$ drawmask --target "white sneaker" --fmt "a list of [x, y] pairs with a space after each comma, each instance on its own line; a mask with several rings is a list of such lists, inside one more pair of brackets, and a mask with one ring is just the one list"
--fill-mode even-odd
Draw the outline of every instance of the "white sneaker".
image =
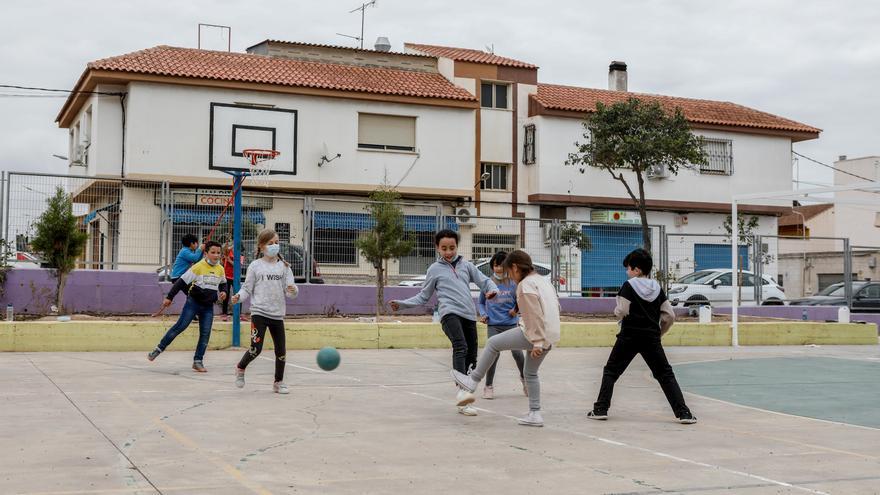
[[469, 392], [473, 393], [477, 388], [478, 382], [474, 381], [470, 376], [457, 371], [453, 369], [451, 370], [451, 374], [456, 383], [463, 389]]
[[282, 394], [289, 394], [289, 390], [287, 386], [287, 385], [282, 382], [274, 382], [273, 385], [273, 390], [275, 393]]
[[237, 388], [243, 388], [245, 385], [245, 371], [237, 367], [236, 366], [235, 373], [235, 384]]
[[460, 407], [467, 406], [475, 401], [475, 397], [473, 393], [464, 389], [460, 389], [457, 394], [456, 399], [456, 405]]
[[492, 400], [494, 399], [494, 390], [493, 386], [489, 385], [483, 387], [483, 399]]
[[460, 406], [458, 409], [459, 414], [461, 414], [467, 416], [477, 416], [477, 410], [473, 407], [469, 405], [465, 405], [467, 406]]
[[540, 411], [530, 411], [527, 415], [517, 420], [519, 425], [528, 426], [538, 427], [542, 427], [544, 423]]

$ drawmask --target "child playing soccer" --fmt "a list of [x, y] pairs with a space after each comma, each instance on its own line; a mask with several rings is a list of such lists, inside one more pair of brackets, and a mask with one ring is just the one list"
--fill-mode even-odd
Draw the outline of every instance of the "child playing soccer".
[[273, 340], [275, 356], [275, 370], [273, 392], [281, 394], [289, 394], [288, 388], [283, 382], [286, 352], [284, 321], [286, 310], [285, 297], [296, 298], [298, 291], [291, 268], [280, 256], [279, 236], [273, 229], [265, 229], [258, 234], [256, 259], [249, 265], [244, 283], [239, 292], [232, 297], [232, 304], [237, 304], [251, 298], [251, 344], [249, 349], [242, 357], [235, 370], [235, 383], [238, 388], [245, 387], [245, 368], [261, 353], [267, 327]]
[[529, 413], [518, 420], [519, 425], [542, 427], [543, 423], [540, 400], [540, 384], [537, 371], [547, 354], [560, 339], [560, 308], [557, 294], [552, 285], [542, 276], [536, 272], [530, 256], [523, 251], [517, 250], [510, 253], [506, 258], [503, 265], [517, 285], [516, 293], [522, 321], [518, 330], [504, 332], [489, 338], [476, 368], [468, 375], [454, 369], [451, 374], [464, 393], [459, 396], [459, 405], [470, 404], [475, 400], [474, 393], [479, 383], [503, 350], [528, 350], [524, 365], [524, 373], [529, 401]]
[[[480, 321], [488, 326], [487, 333], [488, 339], [508, 330], [518, 327], [519, 320], [517, 308], [516, 291], [517, 284], [509, 278], [503, 266], [507, 253], [499, 250], [490, 260], [489, 264], [493, 271], [492, 278], [498, 288], [498, 295], [489, 302], [481, 292], [478, 306], [480, 317]], [[493, 385], [498, 359], [497, 357], [486, 374], [486, 383], [483, 389], [483, 399], [494, 399], [494, 390]], [[523, 372], [524, 359], [522, 350], [512, 350], [511, 353], [516, 363], [523, 388], [523, 392], [527, 394]]]
[[173, 284], [193, 265], [201, 260], [203, 256], [203, 251], [198, 242], [198, 237], [192, 234], [187, 234], [182, 237], [181, 242], [183, 246], [178, 253], [172, 266], [170, 277], [170, 282]]
[[616, 342], [605, 365], [598, 397], [587, 417], [596, 420], [607, 420], [614, 384], [637, 354], [641, 354], [653, 375], [660, 385], [676, 417], [682, 424], [692, 424], [697, 422], [685, 402], [680, 388], [662, 347], [661, 338], [670, 328], [674, 321], [674, 311], [660, 285], [648, 277], [653, 266], [651, 254], [643, 249], [635, 249], [622, 261], [629, 278], [623, 285], [617, 295], [617, 303], [614, 313], [621, 323]]
[[[476, 364], [478, 344], [476, 326], [476, 310], [470, 290], [470, 282], [477, 284], [489, 300], [497, 295], [497, 286], [473, 265], [457, 254], [459, 235], [451, 230], [445, 229], [435, 233], [435, 246], [441, 258], [429, 267], [420, 293], [410, 299], [390, 301], [390, 306], [394, 311], [426, 304], [435, 291], [437, 295], [442, 329], [453, 345], [452, 362], [453, 368], [463, 373]], [[477, 411], [463, 402], [459, 407], [459, 413], [474, 417]], [[459, 391], [460, 398], [465, 391]]]
[[148, 360], [153, 361], [181, 333], [186, 329], [195, 317], [199, 316], [199, 340], [194, 354], [193, 369], [198, 372], [206, 372], [203, 361], [210, 337], [214, 304], [218, 299], [222, 301], [227, 296], [224, 270], [220, 263], [221, 245], [215, 241], [208, 241], [205, 245], [206, 257], [192, 266], [175, 282], [162, 304], [162, 310], [170, 306], [175, 295], [182, 290], [187, 291], [187, 300], [177, 322], [170, 328], [155, 349], [148, 354]]

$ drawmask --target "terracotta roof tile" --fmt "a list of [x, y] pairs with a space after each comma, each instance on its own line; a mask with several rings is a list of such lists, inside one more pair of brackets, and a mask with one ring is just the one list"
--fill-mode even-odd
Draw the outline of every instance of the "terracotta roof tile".
[[578, 87], [547, 84], [539, 84], [537, 94], [533, 96], [542, 106], [548, 109], [578, 112], [594, 112], [598, 102], [608, 105], [624, 101], [629, 98], [634, 97], [650, 102], [658, 102], [669, 111], [679, 106], [686, 118], [693, 123], [812, 133], [820, 133], [820, 129], [778, 116], [729, 102], [705, 100]]
[[479, 50], [410, 43], [405, 43], [405, 48], [409, 48], [420, 52], [438, 57], [449, 58], [456, 61], [477, 63], [520, 68], [533, 69], [537, 69], [538, 66], [517, 60], [485, 52]]
[[152, 48], [88, 63], [88, 69], [127, 72], [166, 76], [260, 83], [272, 85], [305, 87], [380, 94], [435, 98], [468, 101], [476, 101], [475, 97], [463, 89], [455, 86], [438, 73], [433, 73], [304, 61], [258, 55], [202, 50], [164, 46]]

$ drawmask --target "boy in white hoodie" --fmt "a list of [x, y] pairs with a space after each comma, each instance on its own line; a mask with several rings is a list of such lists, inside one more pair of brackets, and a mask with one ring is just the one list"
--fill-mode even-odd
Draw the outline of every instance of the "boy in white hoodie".
[[623, 285], [617, 295], [617, 304], [613, 314], [620, 320], [620, 331], [605, 367], [598, 397], [587, 417], [591, 419], [606, 420], [612, 397], [614, 384], [637, 354], [641, 355], [659, 383], [676, 417], [682, 424], [693, 424], [697, 421], [684, 401], [683, 395], [662, 347], [661, 338], [671, 327], [675, 318], [673, 309], [660, 285], [654, 280], [648, 278], [653, 266], [652, 256], [645, 249], [636, 249], [626, 256], [623, 262], [629, 278]]

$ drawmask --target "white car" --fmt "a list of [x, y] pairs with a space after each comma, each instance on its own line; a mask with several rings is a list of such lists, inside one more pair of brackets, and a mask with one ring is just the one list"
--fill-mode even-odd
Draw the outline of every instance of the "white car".
[[[472, 264], [486, 276], [491, 276], [492, 270], [489, 264], [490, 258], [482, 258], [484, 259], [472, 260]], [[551, 265], [535, 261], [534, 265], [538, 274], [540, 274], [552, 283], [551, 276]], [[420, 287], [426, 279], [426, 275], [420, 275], [408, 280], [403, 281], [398, 284], [399, 286]], [[567, 281], [564, 277], [560, 276], [560, 292], [566, 290], [566, 285]], [[473, 282], [470, 286], [472, 292], [479, 294], [480, 290]]]
[[[673, 306], [689, 306], [732, 302], [732, 287], [733, 275], [731, 269], [708, 269], [694, 272], [681, 278], [670, 284], [668, 298]], [[785, 295], [781, 287], [769, 276], [763, 276], [762, 293], [762, 300], [764, 305], [783, 305], [785, 300]], [[755, 302], [755, 275], [749, 271], [742, 271], [741, 299], [743, 303]]]

